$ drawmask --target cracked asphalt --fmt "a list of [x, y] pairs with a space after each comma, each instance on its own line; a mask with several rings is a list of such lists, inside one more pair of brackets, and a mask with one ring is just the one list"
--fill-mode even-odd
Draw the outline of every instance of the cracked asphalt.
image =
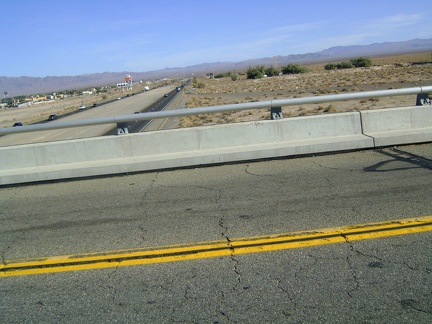
[[[317, 229], [421, 216], [432, 215], [432, 143], [340, 154], [244, 163], [73, 181], [0, 188], [0, 255], [3, 263], [15, 259], [109, 251], [217, 240], [232, 240], [237, 238]], [[0, 322], [89, 323], [115, 322], [146, 323], [387, 323], [430, 323], [432, 319], [432, 233], [427, 232], [358, 241], [347, 240], [339, 244], [320, 245], [294, 249], [175, 262], [37, 275], [0, 278]]]

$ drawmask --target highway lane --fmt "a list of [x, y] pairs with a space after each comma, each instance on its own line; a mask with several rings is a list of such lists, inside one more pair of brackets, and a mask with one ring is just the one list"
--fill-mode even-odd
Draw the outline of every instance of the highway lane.
[[[432, 215], [432, 144], [339, 154], [147, 173], [105, 178], [1, 188], [0, 249], [3, 262], [14, 259], [166, 246], [174, 244], [220, 240], [232, 241], [236, 238], [301, 231], [421, 216]], [[50, 274], [0, 278], [0, 296], [7, 296], [0, 305], [3, 321], [94, 322], [174, 322], [221, 323], [244, 322], [427, 322], [431, 319], [432, 272], [431, 233], [427, 232], [369, 240], [346, 242], [270, 252], [124, 267]]]
[[[148, 112], [155, 112], [160, 111], [165, 109], [175, 97], [178, 93], [174, 90], [169, 93], [165, 93], [163, 97], [152, 104], [140, 110], [133, 112], [136, 114]], [[138, 133], [142, 131], [147, 127], [151, 120], [146, 120], [140, 121], [131, 122], [127, 124], [128, 129], [128, 133]], [[117, 127], [115, 127], [103, 135], [117, 135]]]
[[[176, 87], [172, 86], [159, 87], [150, 91], [123, 98], [94, 108], [90, 107], [79, 112], [59, 119], [49, 123], [55, 123], [59, 121], [66, 121], [119, 115], [132, 114], [137, 111], [140, 111], [163, 98], [165, 94], [169, 93]], [[81, 138], [85, 138], [99, 136], [107, 132], [113, 128], [112, 124], [107, 125], [91, 126], [60, 129], [49, 131], [43, 131], [19, 134], [13, 134], [0, 137], [0, 146], [17, 145], [21, 144], [36, 143], [63, 140]]]

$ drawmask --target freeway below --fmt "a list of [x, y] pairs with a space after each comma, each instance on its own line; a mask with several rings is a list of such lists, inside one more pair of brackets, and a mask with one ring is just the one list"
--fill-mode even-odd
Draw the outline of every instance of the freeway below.
[[[0, 268], [1, 322], [88, 323], [124, 322], [159, 323], [377, 323], [424, 323], [432, 321], [432, 226], [432, 143], [347, 153], [132, 174], [121, 176], [6, 187], [0, 189], [0, 251], [3, 264]], [[280, 235], [286, 240], [297, 238], [295, 245], [266, 250], [270, 241]], [[367, 230], [367, 234], [335, 234], [342, 227], [347, 231]], [[315, 243], [306, 237], [318, 234], [323, 237]], [[234, 245], [247, 240], [248, 248], [243, 250]], [[145, 248], [150, 257], [134, 257]], [[391, 237], [385, 233], [388, 227], [397, 228]], [[45, 265], [46, 259], [57, 263], [59, 268]], [[83, 263], [74, 268], [71, 263], [81, 259]], [[420, 217], [427, 218], [420, 225], [414, 222]], [[93, 268], [91, 258], [100, 262]], [[224, 242], [227, 249], [217, 247]]]
[[[134, 112], [134, 114], [137, 114], [151, 112], [155, 112], [163, 110], [168, 106], [178, 93], [175, 89], [169, 93], [165, 93], [163, 97], [159, 100], [150, 105], [144, 109], [139, 110]], [[138, 121], [127, 123], [128, 133], [138, 133], [144, 130], [153, 120], [144, 120], [142, 121]], [[118, 135], [118, 130], [116, 126], [108, 132], [103, 135]]]
[[[70, 121], [75, 120], [131, 114], [142, 111], [146, 108], [163, 99], [165, 94], [169, 94], [175, 89], [174, 85], [154, 89], [141, 93], [110, 102], [96, 107], [89, 107], [76, 113], [67, 115], [49, 123], [55, 123], [61, 121]], [[37, 143], [72, 139], [93, 137], [102, 135], [112, 130], [115, 125], [111, 124], [99, 125], [80, 127], [68, 128], [28, 133], [6, 135], [0, 137], [0, 146], [5, 146], [22, 144]]]

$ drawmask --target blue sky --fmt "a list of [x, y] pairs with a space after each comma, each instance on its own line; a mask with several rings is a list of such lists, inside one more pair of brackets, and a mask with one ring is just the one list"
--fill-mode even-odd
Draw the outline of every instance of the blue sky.
[[0, 76], [32, 76], [36, 77], [74, 75], [104, 72], [142, 72], [172, 67], [182, 67], [208, 62], [235, 61], [279, 55], [300, 54], [319, 51], [334, 46], [361, 45], [432, 37], [432, 6], [430, 0], [382, 0], [342, 1], [302, 0], [298, 1], [282, 0], [176, 0], [125, 0], [121, 1], [97, 0], [52, 1], [48, 0], [0, 0], [1, 8], [0, 26], [2, 33], [0, 56]]

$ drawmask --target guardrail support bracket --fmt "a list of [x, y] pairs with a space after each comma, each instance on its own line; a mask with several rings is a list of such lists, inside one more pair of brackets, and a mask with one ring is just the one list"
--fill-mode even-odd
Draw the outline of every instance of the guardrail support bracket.
[[280, 107], [271, 107], [271, 120], [278, 119], [282, 119], [283, 117], [282, 112], [282, 108]]
[[427, 105], [431, 106], [431, 100], [428, 93], [420, 93], [422, 94], [417, 94], [416, 105], [417, 106], [422, 106]]
[[117, 135], [127, 134], [129, 133], [128, 130], [128, 124], [126, 123], [117, 123]]

